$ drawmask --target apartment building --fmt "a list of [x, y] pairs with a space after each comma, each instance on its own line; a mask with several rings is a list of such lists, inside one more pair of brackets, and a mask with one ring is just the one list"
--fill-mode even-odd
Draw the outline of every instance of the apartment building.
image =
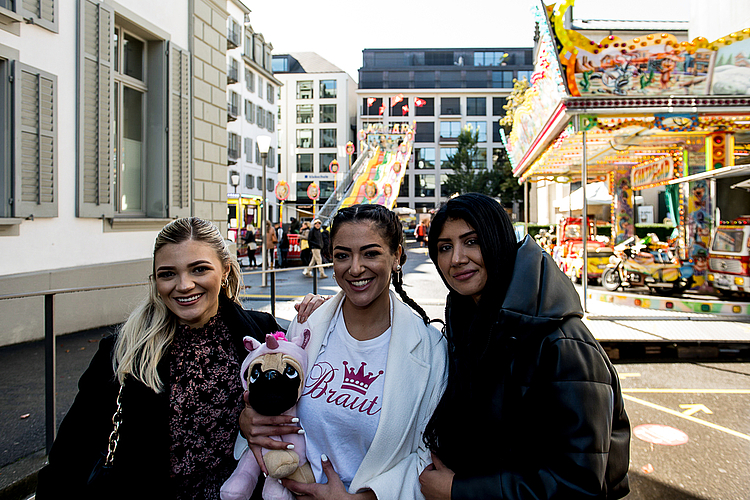
[[[348, 74], [316, 53], [301, 52], [273, 56], [274, 73], [283, 83], [280, 94], [279, 134], [281, 147], [279, 151], [280, 177], [289, 184], [290, 194], [285, 206], [284, 221], [288, 221], [290, 217], [308, 220], [333, 192], [337, 179], [342, 179], [348, 170], [349, 160], [346, 151], [346, 144], [351, 141], [356, 144], [355, 136], [357, 91], [355, 82]], [[308, 188], [314, 181], [319, 187], [320, 197], [313, 207], [313, 200], [307, 195]], [[338, 174], [331, 173], [330, 166], [335, 159], [340, 166]]]
[[[151, 271], [151, 257], [155, 236], [165, 223], [177, 217], [195, 215], [214, 221], [226, 234], [226, 121], [221, 118], [226, 109], [226, 0], [159, 0], [42, 0], [36, 1], [0, 0], [0, 256], [0, 295], [146, 282]], [[55, 332], [59, 334], [122, 322], [145, 291], [141, 286], [56, 295], [55, 302]], [[0, 301], [0, 346], [43, 337], [43, 296]]]
[[[227, 2], [228, 13], [227, 28], [227, 161], [229, 166], [227, 174], [227, 195], [229, 238], [236, 241], [237, 230], [250, 224], [258, 228], [261, 215], [260, 210], [264, 189], [268, 203], [268, 220], [278, 221], [278, 202], [273, 192], [278, 178], [278, 141], [277, 137], [278, 93], [282, 84], [273, 74], [271, 53], [274, 47], [250, 24], [250, 10], [240, 0], [231, 0]], [[271, 137], [271, 144], [267, 157], [266, 182], [263, 186], [263, 162], [256, 138], [262, 135]]]
[[533, 48], [500, 48], [446, 49], [431, 48], [427, 49], [363, 49], [363, 66], [359, 69], [358, 110], [358, 129], [366, 128], [369, 123], [416, 123], [414, 151], [400, 190], [397, 206], [413, 208], [418, 212], [425, 212], [436, 207], [450, 195], [443, 187], [448, 174], [452, 172], [448, 165], [448, 158], [456, 152], [457, 138], [463, 128], [469, 127], [479, 132], [479, 154], [478, 161], [490, 168], [503, 147], [500, 135], [498, 120], [506, 114], [503, 107], [516, 79], [530, 78], [533, 68]]

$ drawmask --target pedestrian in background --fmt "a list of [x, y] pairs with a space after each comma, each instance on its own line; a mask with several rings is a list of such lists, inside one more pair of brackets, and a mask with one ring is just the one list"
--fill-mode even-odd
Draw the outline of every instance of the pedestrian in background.
[[[193, 498], [218, 499], [220, 487], [233, 471], [237, 463], [233, 456], [239, 416], [244, 407], [242, 386], [239, 377], [240, 365], [246, 354], [242, 339], [248, 334], [262, 342], [266, 334], [280, 329], [270, 314], [245, 310], [240, 303], [241, 273], [219, 230], [212, 223], [196, 218], [174, 220], [163, 228], [156, 238], [148, 295], [113, 336], [103, 339], [89, 367], [80, 379], [78, 395], [62, 423], [49, 456], [49, 463], [40, 471], [36, 499], [41, 500], [56, 498]], [[122, 418], [114, 456], [113, 474], [103, 486], [103, 491], [94, 492], [86, 483], [97, 462], [106, 451], [116, 409]]]
[[[314, 266], [323, 264], [321, 251], [323, 246], [323, 237], [321, 231], [322, 222], [318, 219], [313, 220], [313, 227], [310, 231], [307, 239], [312, 255], [310, 262], [302, 274], [307, 277], [312, 277], [311, 271]], [[323, 268], [318, 268], [319, 278], [323, 279], [328, 278]]]
[[300, 258], [304, 265], [308, 265], [311, 259], [311, 251], [309, 245], [308, 238], [310, 231], [310, 223], [306, 221], [302, 223], [300, 231]]
[[247, 247], [247, 252], [249, 259], [249, 266], [253, 268], [257, 266], [256, 258], [257, 244], [255, 234], [255, 228], [250, 224], [248, 224], [246, 229], [244, 243]]
[[[529, 235], [518, 245], [509, 215], [497, 201], [485, 195], [470, 193], [448, 200], [433, 218], [428, 242], [429, 254], [449, 290], [446, 306], [446, 334], [449, 345], [449, 385], [424, 434], [433, 455], [433, 462], [420, 476], [421, 490], [427, 500], [477, 498], [487, 499], [620, 498], [629, 493], [628, 480], [630, 429], [617, 374], [605, 352], [583, 323], [580, 299], [572, 283]], [[467, 422], [480, 422], [488, 431], [474, 437], [467, 436]]]
[[278, 243], [277, 258], [279, 268], [285, 268], [289, 249], [289, 240], [287, 235], [287, 231], [283, 227], [282, 222], [276, 223], [276, 230]]
[[[370, 499], [413, 500], [420, 497], [418, 478], [420, 472], [429, 461], [429, 451], [422, 440], [422, 433], [443, 391], [446, 371], [446, 343], [439, 331], [430, 326], [426, 313], [404, 292], [402, 269], [406, 256], [401, 225], [394, 213], [380, 205], [353, 205], [338, 211], [332, 222], [331, 233], [334, 256], [334, 275], [341, 291], [317, 309], [306, 323], [293, 322], [290, 332], [309, 328], [311, 335], [307, 350], [310, 367], [298, 408], [299, 420], [305, 429], [308, 458], [318, 484], [300, 484], [286, 479], [282, 480], [286, 488], [305, 495], [296, 498], [317, 499]], [[284, 449], [289, 443], [271, 440], [268, 436], [296, 433], [299, 429], [290, 416], [263, 417], [249, 407], [242, 414], [241, 425], [262, 468], [261, 448]], [[389, 291], [392, 282], [396, 293]]]
[[419, 243], [420, 247], [424, 247], [427, 243], [428, 231], [428, 218], [423, 218], [420, 223], [417, 227], [416, 232], [417, 238], [416, 238]]
[[274, 253], [278, 241], [275, 228], [274, 227], [270, 220], [266, 220], [266, 231], [265, 235], [266, 241], [266, 247], [267, 255], [263, 257], [267, 260], [266, 261], [268, 269], [273, 269], [274, 265]]

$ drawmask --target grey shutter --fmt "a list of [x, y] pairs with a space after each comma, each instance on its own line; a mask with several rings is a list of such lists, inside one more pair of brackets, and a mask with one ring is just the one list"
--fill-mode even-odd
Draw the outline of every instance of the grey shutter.
[[20, 4], [19, 14], [25, 17], [33, 20], [33, 23], [38, 25], [53, 32], [58, 33], [58, 0], [17, 0]]
[[171, 142], [170, 173], [170, 201], [169, 216], [174, 217], [185, 217], [191, 215], [191, 207], [190, 190], [191, 138], [190, 127], [191, 123], [190, 114], [190, 53], [170, 43], [171, 81], [171, 103], [170, 138]]
[[15, 141], [13, 210], [15, 217], [54, 217], [58, 215], [57, 206], [58, 194], [57, 93], [57, 77], [14, 60], [14, 75]]
[[78, 183], [77, 188], [79, 217], [112, 217], [114, 213], [113, 194], [113, 170], [112, 137], [111, 129], [113, 102], [112, 58], [113, 52], [112, 48], [114, 29], [114, 17], [110, 6], [90, 0], [79, 0], [78, 106]]

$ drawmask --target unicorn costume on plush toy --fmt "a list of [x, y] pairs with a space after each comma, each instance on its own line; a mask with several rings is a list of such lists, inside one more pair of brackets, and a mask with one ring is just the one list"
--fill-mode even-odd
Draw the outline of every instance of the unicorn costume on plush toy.
[[[248, 392], [250, 406], [260, 414], [268, 416], [284, 414], [296, 417], [296, 404], [301, 395], [307, 370], [308, 356], [304, 350], [310, 338], [310, 331], [306, 329], [289, 342], [282, 331], [266, 335], [266, 341], [263, 345], [249, 335], [243, 339], [249, 353], [242, 365], [240, 375], [243, 386]], [[302, 435], [293, 434], [284, 436], [284, 440], [294, 444], [294, 450], [273, 450], [263, 449], [263, 458], [270, 477], [276, 479], [288, 477], [299, 482], [310, 483], [316, 482], [305, 454], [305, 441]], [[221, 488], [221, 500], [248, 500], [257, 485], [260, 468], [245, 439], [239, 436], [235, 448], [235, 455], [239, 462], [234, 472]], [[264, 500], [294, 500], [294, 496], [276, 480], [265, 480], [262, 496]], [[282, 439], [277, 436], [271, 436], [278, 441]]]

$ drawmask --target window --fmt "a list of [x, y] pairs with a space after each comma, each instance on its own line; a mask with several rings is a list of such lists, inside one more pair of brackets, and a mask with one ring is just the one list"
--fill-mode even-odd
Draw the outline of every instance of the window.
[[408, 116], [409, 104], [409, 98], [400, 98], [403, 100], [394, 99], [392, 96], [391, 101], [390, 116], [397, 117], [404, 116]]
[[299, 148], [312, 148], [313, 140], [313, 129], [299, 129], [296, 133], [296, 146]]
[[313, 123], [313, 104], [305, 104], [301, 105], [296, 105], [296, 123]]
[[440, 139], [456, 139], [460, 135], [461, 127], [461, 123], [456, 121], [452, 122], [440, 122]]
[[486, 98], [484, 97], [477, 98], [467, 97], [467, 116], [486, 116]]
[[247, 122], [250, 123], [254, 123], [255, 105], [249, 100], [245, 100], [245, 117]]
[[[78, 149], [79, 153], [77, 211], [78, 217], [111, 218], [116, 214], [134, 217], [178, 217], [190, 215], [191, 205], [190, 190], [191, 134], [189, 52], [153, 35], [160, 30], [129, 11], [127, 24], [120, 25], [113, 6], [91, 0], [81, 0], [79, 12], [78, 51], [79, 80], [77, 123]], [[100, 36], [108, 31], [113, 37]]]
[[337, 98], [337, 80], [320, 80], [320, 99], [329, 98]]
[[416, 122], [415, 127], [416, 125], [415, 140], [417, 142], [434, 142], [435, 140], [434, 122]]
[[256, 179], [256, 188], [261, 191], [263, 179], [262, 176], [257, 176]]
[[[5, 54], [0, 45], [0, 193], [3, 197], [0, 206], [0, 217], [56, 217], [58, 213], [58, 192], [57, 87], [57, 77], [17, 61], [18, 53], [10, 48]], [[11, 76], [18, 92], [13, 100], [10, 86]], [[17, 60], [4, 59], [5, 55]], [[10, 144], [18, 145], [14, 151]]]
[[229, 121], [233, 121], [238, 117], [239, 113], [240, 98], [239, 94], [235, 92], [230, 90], [229, 93], [228, 105], [228, 109]]
[[[266, 183], [266, 191], [271, 192], [274, 190], [274, 181], [273, 179], [267, 178]], [[273, 212], [272, 208], [270, 213], [274, 213]]]
[[[58, 34], [58, 14], [62, 8], [60, 4], [60, 0], [0, 0], [0, 7], [4, 8], [21, 16], [30, 24], [34, 24]], [[19, 32], [12, 31], [6, 24], [2, 29], [6, 29], [19, 36]]]
[[269, 82], [266, 87], [267, 87], [266, 92], [267, 97], [267, 101], [271, 104], [274, 104], [274, 101], [275, 95], [273, 91], [273, 87]]
[[434, 116], [435, 112], [434, 102], [435, 98], [415, 98], [414, 102], [415, 114], [417, 116]]
[[296, 94], [297, 99], [313, 99], [313, 81], [298, 81], [297, 84], [297, 96]]
[[440, 174], [440, 196], [443, 198], [449, 198], [453, 193], [449, 192], [448, 187], [447, 189], [448, 174]]
[[246, 89], [250, 92], [254, 92], [255, 90], [255, 76], [249, 69], [245, 69], [245, 75]]
[[532, 70], [520, 70], [518, 71], [517, 72], [517, 80], [522, 81], [520, 80], [526, 79], [527, 81], [531, 81], [531, 76], [533, 72]]
[[319, 172], [329, 172], [330, 170], [329, 168], [332, 161], [338, 158], [336, 153], [320, 153], [320, 159]]
[[273, 113], [274, 112], [269, 111], [267, 112], [266, 121], [266, 125], [267, 129], [271, 132], [275, 132], [275, 117]]
[[503, 65], [507, 58], [508, 54], [504, 52], [474, 52], [474, 66], [498, 66]]
[[320, 129], [320, 148], [337, 147], [337, 129]]
[[513, 88], [513, 71], [492, 71], [492, 88]]
[[461, 115], [460, 98], [441, 98], [441, 108], [440, 115]]
[[245, 185], [246, 189], [253, 189], [254, 187], [254, 177], [251, 175], [247, 174], [245, 180]]
[[415, 197], [435, 197], [435, 174], [420, 174], [415, 176]]
[[258, 96], [259, 98], [263, 98], [263, 79], [258, 74], [257, 81], [257, 86]]
[[504, 108], [507, 102], [507, 98], [503, 97], [493, 97], [493, 115], [502, 117], [506, 115], [506, 111]]
[[433, 169], [435, 166], [435, 148], [416, 148], [415, 151], [416, 152], [415, 159], [415, 169]]
[[239, 82], [239, 64], [236, 59], [230, 58], [228, 63], [227, 70], [227, 84], [233, 84]]
[[264, 109], [262, 108], [258, 105], [256, 105], [256, 125], [261, 128], [266, 128], [265, 121], [266, 114]]
[[472, 132], [478, 131], [478, 137], [477, 142], [487, 142], [487, 121], [467, 121], [467, 127], [470, 127]]
[[383, 105], [383, 99], [370, 97], [371, 98], [363, 98], [363, 115], [368, 116], [377, 116], [382, 114], [381, 109]]
[[477, 154], [474, 160], [472, 167], [475, 168], [483, 168], [487, 167], [487, 148], [481, 147], [477, 149]]
[[453, 157], [457, 152], [457, 148], [441, 148], [440, 151], [441, 169], [451, 169], [450, 161], [450, 157]]
[[333, 194], [334, 190], [334, 181], [319, 181], [320, 193], [320, 197], [319, 201], [326, 200]]
[[457, 71], [440, 71], [440, 80], [439, 84], [440, 88], [462, 88], [461, 77], [461, 72]]
[[454, 62], [454, 53], [451, 51], [425, 51], [425, 65], [430, 66], [453, 66]]
[[241, 37], [241, 28], [239, 24], [233, 17], [229, 16], [227, 20], [227, 33], [228, 49], [236, 48], [240, 45]]
[[334, 104], [321, 104], [320, 107], [320, 123], [336, 123], [337, 106]]
[[398, 196], [401, 197], [408, 197], [409, 195], [409, 178], [410, 176], [408, 174], [403, 176], [402, 182], [400, 187]]
[[404, 88], [409, 88], [409, 71], [388, 71], [388, 77], [387, 88], [397, 89]]
[[283, 57], [274, 57], [272, 61], [272, 70], [274, 73], [283, 72], [289, 72], [289, 61], [287, 57], [281, 56]]
[[431, 88], [436, 88], [436, 75], [435, 71], [418, 71], [414, 73], [414, 87], [422, 89]]
[[[253, 139], [248, 137], [247, 136], [244, 140], [245, 160], [250, 163], [252, 163], [253, 159]], [[251, 187], [253, 186], [248, 186]]]
[[240, 155], [240, 138], [236, 133], [228, 132], [228, 145], [227, 156], [230, 160], [234, 160], [236, 162]]

